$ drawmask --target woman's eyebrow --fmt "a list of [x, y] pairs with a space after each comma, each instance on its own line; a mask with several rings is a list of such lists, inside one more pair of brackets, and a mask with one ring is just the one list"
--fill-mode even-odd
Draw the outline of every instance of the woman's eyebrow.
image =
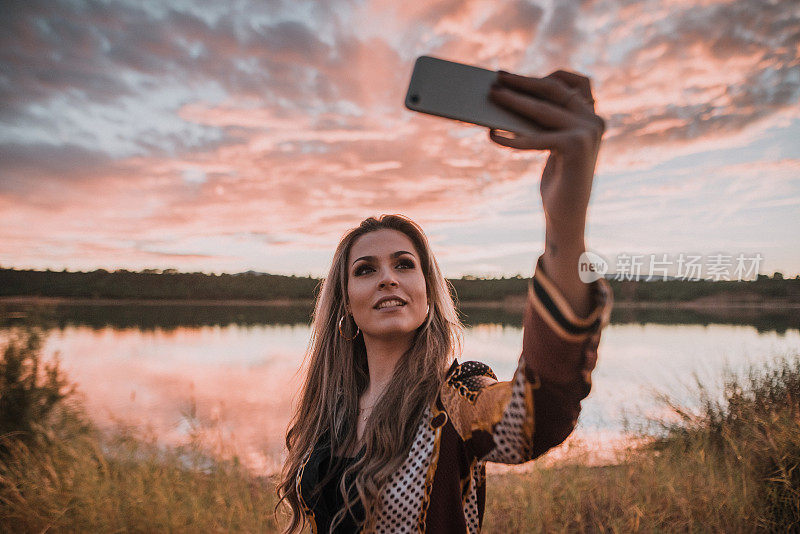
[[[402, 250], [400, 250], [391, 254], [391, 258], [396, 258], [402, 255], [409, 255], [414, 256], [414, 254], [410, 252]], [[365, 260], [370, 261], [375, 260], [375, 256], [364, 256], [360, 257], [353, 261], [353, 265], [360, 260]]]

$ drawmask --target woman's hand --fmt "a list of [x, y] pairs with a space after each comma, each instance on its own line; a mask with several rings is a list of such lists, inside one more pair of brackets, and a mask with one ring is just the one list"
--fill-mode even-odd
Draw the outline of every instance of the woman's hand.
[[557, 71], [543, 78], [519, 76], [501, 71], [490, 93], [491, 100], [540, 126], [539, 133], [529, 135], [511, 134], [507, 137], [494, 130], [489, 131], [491, 140], [504, 146], [520, 149], [550, 150], [550, 154], [542, 176], [541, 193], [546, 222], [545, 270], [560, 287], [577, 312], [588, 311], [589, 302], [578, 276], [578, 258], [584, 250], [584, 231], [595, 166], [601, 138], [605, 129], [605, 123], [594, 111], [594, 102], [588, 78], [574, 73]]
[[551, 150], [542, 178], [541, 191], [546, 220], [559, 234], [582, 238], [596, 160], [604, 127], [604, 121], [594, 113], [594, 102], [588, 77], [559, 70], [543, 78], [526, 77], [502, 72], [489, 96], [494, 102], [528, 119], [541, 127], [541, 132], [533, 136], [514, 134], [512, 138], [503, 136], [495, 130], [490, 130], [490, 137], [494, 142], [511, 148]]

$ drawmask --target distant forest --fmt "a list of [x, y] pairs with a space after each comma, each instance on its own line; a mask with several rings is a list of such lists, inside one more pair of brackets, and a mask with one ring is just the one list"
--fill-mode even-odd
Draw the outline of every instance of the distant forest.
[[[316, 278], [265, 274], [252, 272], [237, 274], [180, 273], [172, 270], [132, 272], [128, 270], [79, 272], [23, 270], [0, 268], [0, 296], [32, 296], [89, 299], [201, 300], [227, 300], [268, 301], [275, 300], [312, 301], [316, 296], [321, 280]], [[722, 297], [727, 301], [743, 302], [776, 301], [800, 303], [800, 277], [785, 280], [780, 272], [770, 277], [761, 274], [755, 281], [686, 281], [682, 280], [630, 281], [609, 280], [617, 302], [682, 302], [706, 298]], [[509, 278], [494, 278], [488, 279], [469, 277], [450, 280], [459, 301], [466, 303], [475, 302], [500, 302], [517, 299], [526, 295], [529, 279], [518, 276]]]

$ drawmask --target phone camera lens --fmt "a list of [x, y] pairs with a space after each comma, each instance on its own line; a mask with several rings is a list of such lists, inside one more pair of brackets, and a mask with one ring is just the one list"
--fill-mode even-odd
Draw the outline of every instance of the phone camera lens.
[[409, 99], [409, 100], [412, 104], [416, 104], [419, 103], [420, 98], [419, 97], [417, 94], [412, 94]]

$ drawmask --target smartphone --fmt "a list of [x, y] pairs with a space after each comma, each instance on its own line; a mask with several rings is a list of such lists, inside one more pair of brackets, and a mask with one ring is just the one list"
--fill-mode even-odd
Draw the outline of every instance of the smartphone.
[[526, 119], [491, 102], [488, 97], [491, 85], [496, 81], [497, 72], [473, 66], [445, 60], [429, 56], [422, 56], [416, 59], [405, 100], [405, 106], [411, 110], [482, 126], [524, 134], [536, 133], [541, 131], [534, 122]]

